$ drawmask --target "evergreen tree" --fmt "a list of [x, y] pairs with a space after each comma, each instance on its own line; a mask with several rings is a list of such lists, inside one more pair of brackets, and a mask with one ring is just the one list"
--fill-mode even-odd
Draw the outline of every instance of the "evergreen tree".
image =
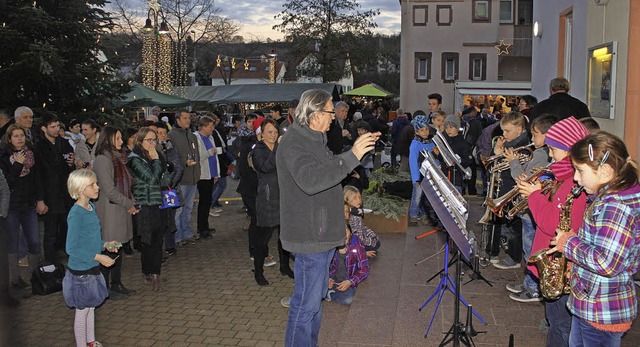
[[35, 108], [42, 107], [59, 113], [102, 112], [103, 107], [109, 109], [110, 101], [129, 90], [128, 84], [113, 80], [116, 61], [106, 59], [112, 53], [104, 50], [104, 37], [112, 31], [113, 24], [109, 14], [103, 8], [107, 0], [7, 0], [0, 3], [0, 53], [0, 106], [9, 107], [24, 105]]
[[336, 81], [348, 74], [344, 62], [350, 52], [357, 49], [362, 42], [360, 38], [364, 35], [371, 35], [371, 29], [377, 27], [372, 18], [379, 14], [379, 10], [359, 11], [360, 6], [356, 0], [289, 0], [283, 6], [284, 10], [274, 17], [283, 21], [279, 24], [272, 27], [286, 34], [286, 40], [295, 45], [295, 49], [301, 57], [311, 53], [315, 57], [318, 65], [317, 67], [324, 82]]

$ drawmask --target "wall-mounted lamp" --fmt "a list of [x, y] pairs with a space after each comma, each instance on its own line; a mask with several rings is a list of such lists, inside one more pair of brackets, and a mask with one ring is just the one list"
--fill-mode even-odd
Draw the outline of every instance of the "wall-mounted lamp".
[[536, 21], [535, 21], [533, 25], [533, 36], [536, 37], [541, 37], [542, 35], [542, 26], [540, 22]]

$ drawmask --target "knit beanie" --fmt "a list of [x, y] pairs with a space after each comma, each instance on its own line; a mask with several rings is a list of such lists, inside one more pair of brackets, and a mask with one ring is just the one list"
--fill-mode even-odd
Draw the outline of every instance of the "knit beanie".
[[545, 140], [545, 144], [562, 150], [569, 151], [574, 144], [581, 139], [587, 136], [589, 132], [584, 125], [572, 116], [562, 120], [552, 125], [546, 134]]
[[450, 115], [446, 117], [444, 124], [445, 128], [447, 126], [452, 126], [456, 128], [457, 129], [459, 129], [461, 124], [460, 122], [460, 118], [456, 115]]
[[419, 130], [429, 125], [428, 123], [428, 119], [426, 115], [418, 115], [417, 117], [416, 115], [412, 121], [412, 125], [413, 125], [415, 130]]

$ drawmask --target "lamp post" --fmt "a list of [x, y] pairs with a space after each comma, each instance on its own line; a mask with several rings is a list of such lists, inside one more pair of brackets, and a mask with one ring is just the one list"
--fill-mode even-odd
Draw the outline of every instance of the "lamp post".
[[169, 30], [164, 14], [160, 8], [160, 4], [155, 1], [149, 1], [150, 6], [145, 24], [142, 30], [148, 34], [143, 37], [143, 48], [142, 55], [143, 61], [142, 70], [143, 84], [146, 86], [163, 93], [169, 93], [171, 90], [171, 57], [172, 53], [170, 40], [167, 37]]
[[196, 73], [197, 69], [196, 46], [196, 39], [195, 30], [190, 31], [193, 36], [192, 43], [193, 41], [193, 69], [192, 82], [192, 86], [196, 86], [197, 84], [197, 80]]

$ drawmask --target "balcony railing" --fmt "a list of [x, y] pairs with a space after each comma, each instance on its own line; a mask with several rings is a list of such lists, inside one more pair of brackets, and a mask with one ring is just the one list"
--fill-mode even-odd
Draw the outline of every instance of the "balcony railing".
[[513, 46], [509, 56], [527, 57], [531, 57], [532, 53], [532, 25], [514, 25], [514, 35]]

